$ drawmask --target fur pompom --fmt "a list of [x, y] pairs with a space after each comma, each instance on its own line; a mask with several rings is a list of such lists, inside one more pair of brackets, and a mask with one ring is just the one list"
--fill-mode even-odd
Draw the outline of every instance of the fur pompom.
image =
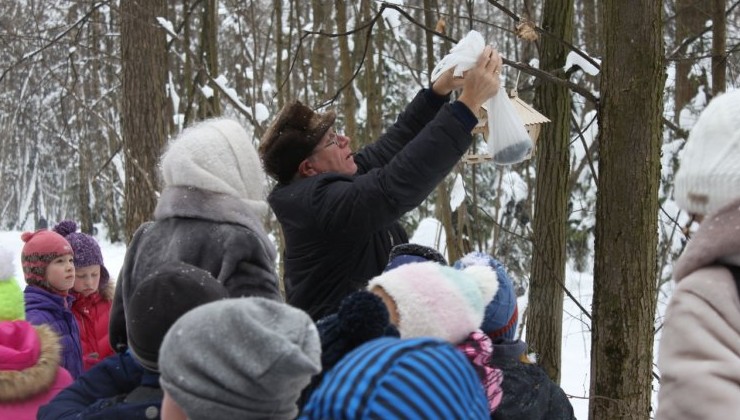
[[340, 329], [347, 340], [351, 343], [363, 343], [372, 339], [383, 336], [385, 331], [389, 324], [389, 314], [387, 309], [381, 298], [374, 294], [366, 291], [359, 291], [350, 295], [342, 301], [337, 315]]

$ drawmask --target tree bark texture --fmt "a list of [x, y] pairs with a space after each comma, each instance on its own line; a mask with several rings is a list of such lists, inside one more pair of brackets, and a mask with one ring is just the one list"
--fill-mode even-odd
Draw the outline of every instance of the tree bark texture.
[[712, 49], [712, 94], [716, 95], [726, 90], [727, 55], [726, 48], [727, 28], [726, 30], [727, 19], [725, 13], [725, 0], [712, 0], [712, 20], [713, 24]]
[[599, 114], [599, 143], [600, 151], [595, 236], [594, 292], [592, 317], [591, 381], [589, 419], [625, 418], [648, 419], [651, 414], [652, 369], [656, 296], [656, 267], [660, 165], [660, 149], [662, 138], [663, 85], [665, 81], [662, 30], [662, 4], [651, 0], [611, 0], [604, 3], [605, 55], [603, 63], [600, 89], [602, 93]]
[[[349, 93], [352, 91], [348, 89], [341, 97], [341, 101], [344, 120], [344, 134], [351, 139], [353, 150], [357, 150], [360, 146], [359, 141], [357, 123], [355, 116], [357, 107], [357, 100], [355, 96]], [[349, 47], [349, 41], [348, 36], [343, 36], [338, 38], [339, 53], [340, 75], [339, 85], [342, 86], [350, 80], [353, 76], [355, 64], [352, 59]], [[346, 0], [335, 0], [337, 33], [346, 33], [348, 29], [347, 24], [347, 7]]]
[[[675, 41], [676, 45], [680, 45], [685, 39], [696, 35], [704, 29], [705, 22], [711, 18], [711, 2], [703, 0], [676, 0], [676, 37]], [[695, 95], [698, 89], [700, 83], [697, 77], [688, 77], [695, 62], [694, 60], [686, 59], [680, 59], [676, 64], [675, 89], [675, 117], [677, 122], [681, 110]], [[687, 48], [680, 52], [680, 57], [685, 57]]]
[[[553, 121], [543, 126], [536, 152], [537, 171], [533, 228], [533, 251], [526, 335], [530, 350], [538, 354], [538, 362], [555, 382], [560, 381], [563, 304], [566, 256], [566, 234], [569, 166], [570, 94], [567, 88], [549, 83], [542, 83], [538, 89], [537, 98], [543, 113]], [[570, 41], [573, 36], [573, 0], [547, 0], [544, 6], [542, 27], [560, 39]], [[541, 68], [550, 71], [562, 68], [565, 64], [568, 52], [562, 43], [551, 37], [543, 37], [540, 49]]]
[[144, 222], [151, 219], [156, 204], [157, 178], [157, 163], [166, 139], [165, 92], [166, 68], [165, 34], [156, 21], [156, 17], [166, 17], [166, 0], [121, 0], [122, 74], [123, 91], [122, 127], [125, 157], [125, 201], [126, 239], [130, 240], [135, 230]]

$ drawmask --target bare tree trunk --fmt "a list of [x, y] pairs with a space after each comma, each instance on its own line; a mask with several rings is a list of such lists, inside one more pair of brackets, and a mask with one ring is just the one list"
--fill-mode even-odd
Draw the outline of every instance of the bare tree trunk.
[[93, 232], [93, 224], [91, 210], [90, 182], [91, 178], [91, 170], [90, 165], [93, 160], [90, 150], [89, 138], [85, 139], [83, 136], [83, 141], [81, 141], [78, 150], [78, 162], [79, 166], [78, 170], [79, 176], [78, 194], [79, 206], [79, 219], [81, 231], [90, 234]]
[[[428, 78], [426, 82], [429, 83], [430, 81], [429, 77], [436, 64], [437, 58], [435, 52], [434, 54], [433, 34], [426, 32], [425, 40], [426, 50]], [[427, 29], [434, 29], [436, 25], [435, 18], [434, 9], [436, 5], [436, 0], [423, 0], [424, 14], [424, 22]]]
[[656, 278], [658, 194], [660, 182], [660, 147], [662, 139], [662, 123], [664, 75], [664, 51], [662, 33], [662, 4], [653, 0], [608, 1], [604, 5], [605, 57], [603, 63], [600, 89], [602, 93], [599, 113], [600, 151], [595, 237], [594, 291], [592, 321], [591, 376], [589, 419], [623, 418], [648, 419], [651, 414], [652, 368], [656, 298]]
[[122, 79], [123, 87], [122, 127], [125, 156], [125, 201], [126, 237], [128, 242], [139, 225], [151, 218], [155, 207], [157, 186], [156, 165], [166, 139], [164, 111], [166, 107], [165, 101], [166, 57], [164, 31], [158, 28], [156, 17], [166, 16], [166, 0], [121, 0]]
[[598, 56], [602, 56], [602, 39], [603, 25], [600, 20], [601, 16], [600, 10], [603, 6], [601, 1], [597, 0], [579, 0], [583, 2], [584, 39], [587, 52], [591, 55]]
[[[282, 16], [283, 14], [283, 0], [273, 0], [273, 6], [276, 24], [274, 25], [275, 31], [275, 46], [276, 58], [275, 79], [278, 86], [280, 85], [285, 78], [283, 67], [284, 65], [282, 55], [283, 51], [285, 48], [283, 34]], [[281, 109], [285, 103], [287, 94], [285, 89], [280, 89], [277, 93], [277, 109]]]
[[[383, 94], [382, 96], [383, 87], [377, 84], [376, 48], [372, 37], [367, 37], [362, 42], [361, 46], [364, 47], [365, 42], [369, 43], [365, 59], [364, 66], [363, 91], [366, 95], [367, 107], [366, 137], [367, 141], [372, 141], [381, 135], [383, 128], [382, 107], [381, 109]], [[361, 13], [362, 17], [365, 21], [369, 21], [373, 15], [371, 8], [371, 2], [368, 0], [361, 1]]]
[[[711, 3], [704, 0], [676, 0], [676, 45], [680, 44], [687, 38], [695, 35], [703, 30], [705, 22], [711, 18]], [[696, 94], [700, 81], [695, 77], [689, 77], [694, 60], [681, 59], [676, 63], [675, 108], [675, 117], [677, 122], [681, 110]], [[681, 53], [685, 54], [686, 48]]]
[[[560, 378], [564, 284], [565, 284], [567, 204], [568, 198], [570, 112], [571, 103], [569, 90], [565, 87], [545, 82], [537, 89], [538, 101], [543, 113], [552, 119], [552, 123], [544, 125], [537, 148], [537, 169], [534, 219], [533, 224], [533, 242], [532, 271], [529, 294], [530, 303], [526, 334], [530, 350], [538, 354], [538, 361], [553, 381], [559, 382]], [[556, 36], [542, 38], [540, 55], [541, 67], [550, 72], [564, 67], [568, 51], [559, 40], [572, 41], [574, 0], [546, 0], [544, 7], [542, 27]]]
[[[355, 97], [350, 88], [343, 93], [341, 103], [344, 116], [344, 133], [351, 139], [353, 151], [359, 148], [357, 124], [355, 116], [357, 106]], [[351, 59], [351, 53], [349, 49], [349, 44], [347, 36], [343, 36], [338, 39], [339, 49], [340, 73], [340, 86], [345, 84], [352, 78], [353, 72], [353, 63]], [[342, 33], [347, 32], [347, 9], [345, 0], [335, 0], [337, 32]]]
[[[218, 44], [217, 33], [218, 29], [217, 14], [217, 0], [207, 0], [203, 2], [203, 9], [201, 23], [200, 52], [200, 58], [202, 69], [199, 73], [201, 86], [207, 86], [211, 84], [208, 75], [214, 77], [218, 77]], [[201, 99], [198, 111], [199, 117], [203, 119], [221, 115], [221, 108], [219, 98], [219, 90], [215, 86], [211, 86], [213, 94], [209, 97], [200, 94]]]
[[712, 20], [713, 24], [712, 63], [712, 94], [715, 95], [725, 91], [726, 87], [727, 53], [726, 50], [726, 36], [727, 38], [725, 7], [725, 0], [712, 0]]

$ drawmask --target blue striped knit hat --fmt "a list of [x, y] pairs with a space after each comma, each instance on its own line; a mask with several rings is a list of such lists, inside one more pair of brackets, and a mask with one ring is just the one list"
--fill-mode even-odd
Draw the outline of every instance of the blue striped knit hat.
[[332, 420], [377, 418], [392, 419], [431, 418], [448, 419], [460, 418], [473, 419], [488, 419], [490, 415], [487, 400], [477, 375], [470, 364], [460, 352], [451, 345], [441, 340], [430, 338], [402, 339], [390, 338], [381, 338], [369, 342], [351, 352], [327, 374], [319, 388], [313, 393], [299, 419]]
[[516, 332], [518, 319], [517, 300], [512, 281], [508, 275], [503, 264], [489, 255], [481, 252], [471, 252], [453, 264], [456, 269], [463, 269], [470, 266], [489, 266], [496, 271], [499, 287], [493, 299], [487, 304], [481, 328], [488, 335], [493, 339], [502, 338], [513, 340]]

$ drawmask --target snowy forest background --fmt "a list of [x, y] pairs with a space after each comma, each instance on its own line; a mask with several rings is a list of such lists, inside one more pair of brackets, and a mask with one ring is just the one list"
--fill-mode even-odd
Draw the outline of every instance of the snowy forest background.
[[[159, 186], [155, 162], [166, 141], [192, 122], [218, 114], [239, 118], [257, 141], [278, 109], [294, 97], [317, 108], [334, 107], [339, 111], [338, 129], [346, 133], [357, 147], [374, 140], [421, 87], [427, 86], [431, 69], [471, 28], [480, 32], [505, 56], [504, 85], [554, 121], [543, 127], [534, 158], [510, 167], [498, 167], [489, 162], [461, 164], [427, 201], [403, 220], [409, 232], [424, 232], [452, 261], [471, 249], [489, 252], [506, 264], [532, 309], [519, 316], [529, 342], [552, 378], [560, 380], [563, 298], [590, 330], [598, 331], [598, 309], [584, 303], [566, 285], [566, 272], [593, 274], [594, 286], [613, 284], [632, 290], [611, 301], [597, 298], [606, 313], [635, 304], [635, 300], [649, 295], [644, 330], [614, 333], [611, 339], [636, 342], [611, 367], [592, 357], [590, 417], [619, 413], [619, 417], [649, 418], [652, 393], [660, 374], [652, 366], [653, 340], [640, 340], [660, 330], [661, 316], [654, 311], [675, 260], [685, 244], [684, 226], [689, 219], [672, 202], [672, 178], [689, 129], [711, 96], [740, 84], [740, 2], [732, 0], [631, 0], [602, 2], [597, 0], [472, 0], [322, 1], [274, 0], [252, 1], [222, 0], [5, 0], [0, 7], [0, 230], [31, 230], [42, 217], [53, 223], [66, 218], [77, 220], [85, 233], [97, 229], [110, 243], [125, 242], [140, 222], [150, 218]], [[612, 79], [625, 81], [621, 88], [636, 91], [631, 103], [638, 112], [651, 85], [660, 95], [648, 114], [630, 115], [603, 101]], [[621, 175], [598, 176], [609, 159], [627, 169], [642, 160], [654, 165], [654, 179], [624, 177], [627, 188], [614, 190], [605, 184]], [[610, 240], [610, 222], [617, 230], [649, 232], [629, 253], [599, 251], [597, 230], [602, 227], [603, 244]], [[599, 269], [599, 252], [626, 266], [636, 261], [644, 266], [638, 276]], [[594, 332], [592, 355], [605, 354], [613, 343], [603, 342]], [[266, 223], [279, 248], [281, 234], [274, 218]], [[624, 205], [604, 208], [599, 216], [596, 199]], [[647, 46], [661, 57], [642, 63]], [[485, 153], [485, 140], [481, 137], [471, 153]], [[618, 134], [641, 128], [650, 135], [623, 136]], [[613, 150], [636, 151], [637, 155], [614, 156]], [[647, 374], [636, 381], [633, 368]], [[630, 31], [631, 21], [646, 31]], [[604, 331], [614, 332], [604, 315]], [[645, 144], [657, 146], [640, 155]]]

